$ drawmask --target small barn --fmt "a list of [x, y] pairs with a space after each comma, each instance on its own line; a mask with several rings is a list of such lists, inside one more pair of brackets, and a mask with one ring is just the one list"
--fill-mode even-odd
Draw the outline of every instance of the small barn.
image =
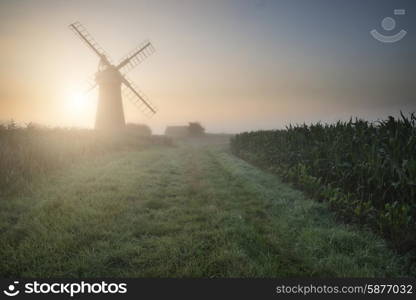
[[189, 136], [189, 126], [167, 126], [165, 131], [165, 135], [171, 137], [185, 137]]

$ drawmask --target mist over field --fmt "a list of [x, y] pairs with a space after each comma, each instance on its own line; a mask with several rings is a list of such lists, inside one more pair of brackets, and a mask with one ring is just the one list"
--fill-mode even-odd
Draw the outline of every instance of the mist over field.
[[[7, 121], [13, 118], [16, 122], [34, 122], [52, 126], [93, 127], [97, 102], [97, 89], [84, 96], [83, 88], [97, 70], [98, 59], [66, 26], [77, 21], [81, 22], [114, 62], [118, 62], [133, 49], [147, 39], [153, 43], [156, 52], [127, 74], [160, 109], [157, 117], [147, 120], [128, 100], [124, 101], [126, 121], [136, 123], [147, 123], [155, 133], [163, 133], [167, 125], [181, 125], [185, 122], [200, 121], [212, 132], [236, 133], [249, 130], [283, 128], [290, 123], [331, 122], [357, 117], [372, 120], [383, 119], [389, 115], [398, 116], [401, 110], [407, 114], [416, 110], [414, 78], [416, 67], [414, 57], [416, 49], [415, 34], [414, 1], [338, 1], [240, 0], [214, 1], [117, 1], [43, 0], [39, 1], [0, 1], [0, 38], [3, 54], [0, 58], [0, 120]], [[369, 34], [373, 28], [386, 35], [394, 35], [402, 29], [409, 33], [398, 43], [386, 44], [376, 40]], [[396, 20], [395, 29], [390, 32], [383, 30], [381, 22], [386, 16]], [[394, 9], [407, 8], [407, 15], [394, 16]]]
[[[0, 1], [0, 241], [0, 277], [7, 278], [412, 278], [416, 276], [416, 153], [415, 49], [415, 1], [265, 0], [188, 1], [68, 0], [10, 1]], [[16, 286], [10, 284], [4, 291], [13, 292]]]

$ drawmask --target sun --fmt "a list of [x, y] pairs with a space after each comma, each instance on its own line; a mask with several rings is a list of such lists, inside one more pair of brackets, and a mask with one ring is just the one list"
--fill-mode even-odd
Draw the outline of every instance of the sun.
[[88, 98], [86, 94], [78, 91], [74, 91], [69, 93], [66, 105], [67, 108], [69, 113], [74, 114], [81, 114], [85, 113], [88, 108]]
[[64, 94], [64, 101], [62, 107], [62, 122], [70, 126], [83, 127], [89, 127], [93, 126], [94, 119], [97, 103], [96, 99], [97, 95], [93, 92], [87, 93], [83, 89], [79, 88], [68, 88]]

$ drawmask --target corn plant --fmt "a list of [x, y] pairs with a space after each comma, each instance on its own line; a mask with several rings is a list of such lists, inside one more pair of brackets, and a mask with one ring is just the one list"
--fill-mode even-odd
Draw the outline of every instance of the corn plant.
[[412, 113], [408, 118], [402, 114], [400, 118], [389, 117], [384, 121], [373, 122], [357, 119], [333, 124], [291, 125], [282, 130], [247, 132], [236, 135], [231, 142], [232, 151], [242, 158], [269, 169], [279, 174], [285, 179], [304, 189], [317, 198], [329, 201], [331, 206], [345, 219], [368, 225], [388, 238], [400, 250], [408, 251], [416, 248], [416, 232], [415, 228], [416, 214], [416, 116]]

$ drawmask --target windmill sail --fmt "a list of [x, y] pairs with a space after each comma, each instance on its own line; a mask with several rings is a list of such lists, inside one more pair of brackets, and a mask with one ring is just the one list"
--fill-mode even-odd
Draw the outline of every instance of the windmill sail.
[[124, 84], [122, 88], [123, 96], [133, 103], [144, 115], [148, 117], [152, 117], [157, 111], [156, 107], [144, 93], [130, 80], [124, 76], [122, 83]]
[[92, 91], [97, 85], [96, 78], [95, 79], [95, 74], [91, 75], [86, 79], [84, 86], [83, 84], [83, 91], [86, 93], [88, 93]]
[[87, 46], [102, 59], [104, 64], [110, 65], [111, 63], [109, 59], [109, 57], [104, 50], [92, 36], [85, 28], [81, 23], [77, 22], [76, 22], [69, 25], [70, 29], [74, 31]]
[[123, 69], [124, 72], [127, 72], [131, 70], [139, 64], [145, 59], [149, 56], [153, 54], [155, 50], [153, 46], [149, 41], [145, 41], [134, 49], [120, 61], [116, 68], [119, 69], [117, 70]]

